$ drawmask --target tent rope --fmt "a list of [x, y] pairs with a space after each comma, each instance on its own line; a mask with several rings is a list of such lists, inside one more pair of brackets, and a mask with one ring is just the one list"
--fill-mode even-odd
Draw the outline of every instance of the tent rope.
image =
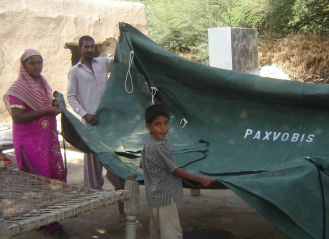
[[152, 100], [151, 101], [152, 105], [154, 105], [154, 98], [156, 94], [156, 92], [159, 90], [155, 87], [150, 87], [152, 96]]
[[[125, 89], [127, 93], [132, 93], [133, 91], [133, 83], [132, 76], [130, 71], [132, 63], [133, 63], [134, 55], [134, 51], [131, 50], [130, 55], [129, 64], [126, 76], [125, 85]], [[128, 75], [130, 76], [131, 90], [132, 91], [128, 91], [127, 87]]]
[[[206, 150], [201, 150], [203, 151], [196, 151], [204, 154], [204, 155], [203, 157], [192, 161], [187, 163], [187, 164], [184, 165], [179, 167], [179, 168], [183, 168], [193, 163], [197, 162], [206, 158], [207, 156]], [[210, 145], [209, 142], [206, 141], [201, 139], [201, 140], [198, 141], [201, 143], [205, 143], [207, 147]]]
[[184, 128], [188, 123], [188, 122], [184, 117], [180, 122], [181, 125], [183, 121], [184, 125], [181, 127]]

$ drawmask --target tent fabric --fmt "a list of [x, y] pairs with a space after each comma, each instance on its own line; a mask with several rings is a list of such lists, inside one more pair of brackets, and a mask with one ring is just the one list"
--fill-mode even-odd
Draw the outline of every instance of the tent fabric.
[[[164, 105], [170, 110], [170, 129], [168, 136], [174, 156], [180, 167], [191, 173], [216, 179], [219, 183], [212, 187], [221, 188], [225, 185], [255, 208], [272, 223], [292, 238], [299, 239], [313, 238], [318, 239], [329, 238], [329, 229], [325, 225], [325, 219], [328, 225], [329, 179], [329, 128], [328, 124], [329, 85], [312, 84], [266, 78], [254, 75], [214, 68], [186, 60], [162, 48], [129, 24], [120, 23], [121, 35], [116, 48], [114, 63], [109, 83], [95, 115], [98, 119], [98, 123], [87, 130], [78, 119], [66, 110], [63, 96], [57, 92], [55, 96], [63, 110], [62, 124], [64, 137], [73, 145], [83, 151], [95, 153], [104, 165], [108, 169], [125, 179], [128, 173], [137, 173], [139, 182], [143, 183], [142, 170], [138, 168], [140, 152], [146, 140], [148, 132], [145, 127], [144, 111], [153, 101]], [[185, 186], [200, 186], [184, 181]], [[156, 92], [150, 88], [156, 86]]]

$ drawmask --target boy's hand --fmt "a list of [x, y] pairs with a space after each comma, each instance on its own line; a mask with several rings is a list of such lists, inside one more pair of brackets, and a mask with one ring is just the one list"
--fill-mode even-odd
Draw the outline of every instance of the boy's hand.
[[202, 177], [200, 181], [200, 182], [203, 186], [208, 187], [211, 183], [217, 181], [215, 180], [210, 178], [204, 177]]
[[202, 185], [206, 187], [210, 185], [211, 183], [216, 181], [216, 180], [205, 177], [195, 175], [185, 171], [186, 170], [179, 169], [181, 168], [176, 168], [173, 173], [175, 175], [184, 179], [190, 180], [201, 183]]

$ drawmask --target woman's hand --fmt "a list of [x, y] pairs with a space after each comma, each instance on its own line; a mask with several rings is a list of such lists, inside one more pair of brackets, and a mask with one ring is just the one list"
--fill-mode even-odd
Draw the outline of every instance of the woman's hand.
[[52, 107], [58, 107], [58, 103], [57, 102], [58, 98], [54, 98], [52, 101]]
[[61, 113], [62, 113], [62, 109], [59, 107], [54, 107], [46, 109], [47, 112], [45, 113], [49, 116], [56, 116]]
[[28, 123], [33, 121], [41, 117], [46, 116], [52, 116], [54, 117], [59, 114], [62, 113], [62, 109], [59, 107], [54, 107], [34, 112], [25, 112], [25, 110], [23, 109], [17, 108], [13, 108], [11, 109], [12, 117], [13, 121], [18, 124], [24, 123]]

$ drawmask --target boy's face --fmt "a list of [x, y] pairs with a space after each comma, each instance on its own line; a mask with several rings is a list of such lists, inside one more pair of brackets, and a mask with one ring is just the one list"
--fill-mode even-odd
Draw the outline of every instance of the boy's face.
[[151, 132], [153, 136], [160, 140], [164, 140], [169, 130], [169, 120], [167, 117], [163, 116], [159, 116], [150, 124], [146, 124], [146, 128]]

